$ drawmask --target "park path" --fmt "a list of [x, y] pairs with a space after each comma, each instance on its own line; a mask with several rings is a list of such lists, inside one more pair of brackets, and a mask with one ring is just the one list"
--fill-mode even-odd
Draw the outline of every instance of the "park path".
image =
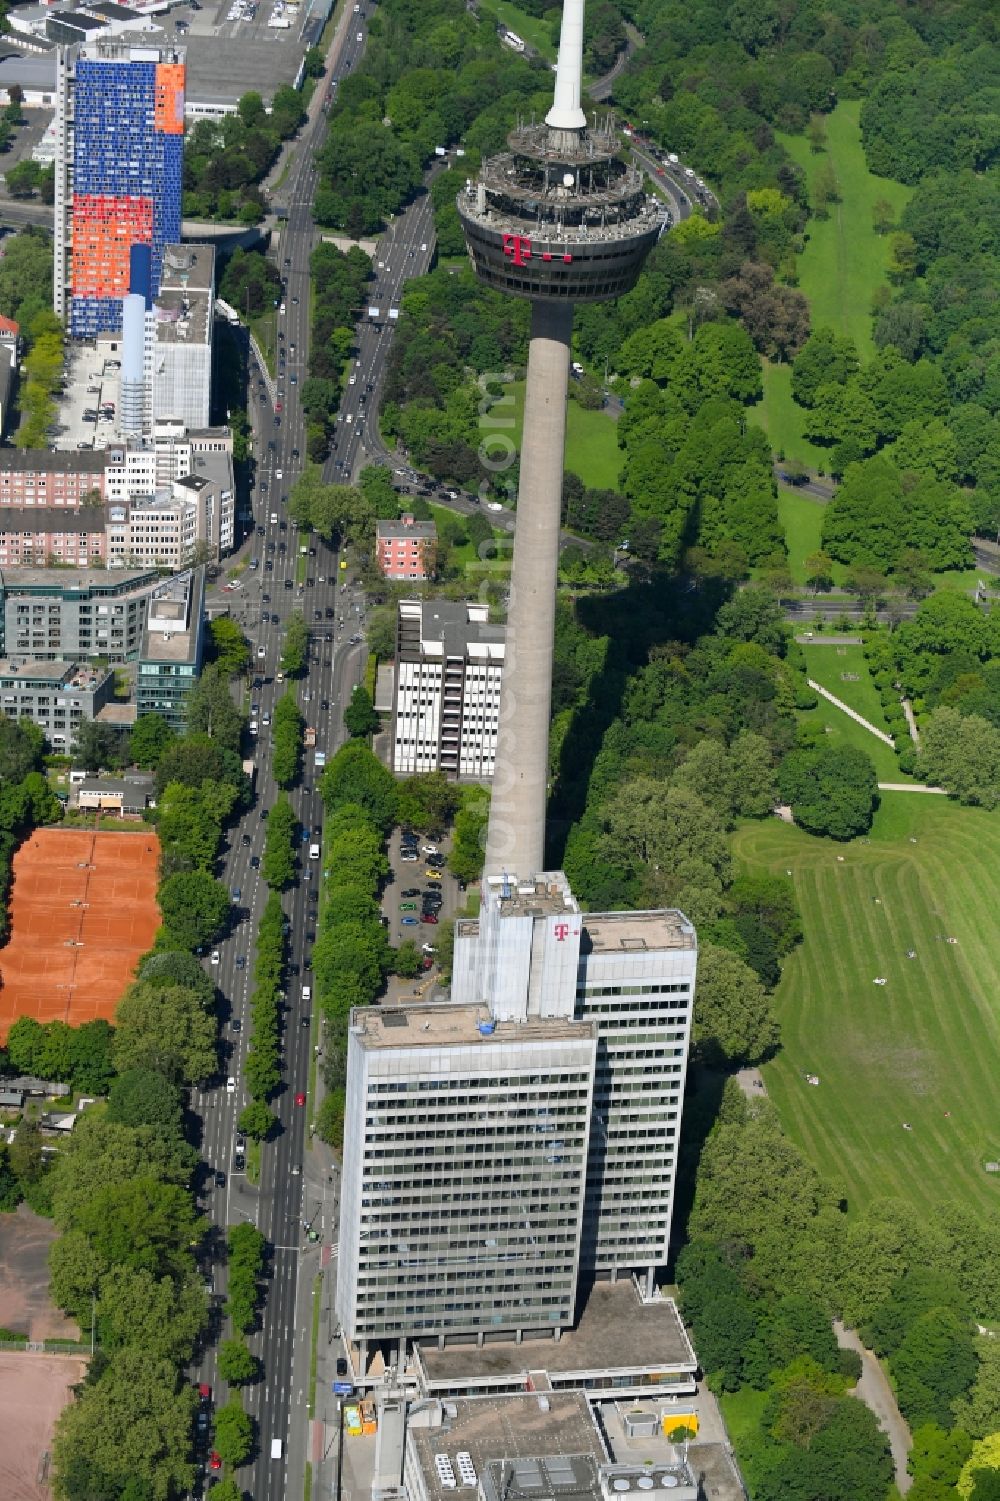
[[905, 783], [883, 782], [879, 781], [877, 788], [881, 791], [906, 792], [948, 796], [947, 789], [922, 783]]
[[918, 751], [920, 748], [920, 736], [916, 721], [909, 698], [902, 697], [900, 701], [908, 726], [911, 738]]
[[912, 1478], [907, 1471], [907, 1459], [912, 1440], [909, 1429], [899, 1409], [893, 1392], [876, 1356], [864, 1347], [855, 1331], [847, 1328], [838, 1320], [834, 1320], [833, 1327], [839, 1348], [854, 1350], [861, 1357], [862, 1373], [854, 1393], [874, 1414], [881, 1429], [888, 1437], [894, 1465], [896, 1486], [902, 1495], [912, 1486]]
[[815, 691], [865, 729], [889, 746], [894, 749], [894, 743], [891, 736], [877, 727], [835, 695], [813, 679], [807, 679], [809, 686]]

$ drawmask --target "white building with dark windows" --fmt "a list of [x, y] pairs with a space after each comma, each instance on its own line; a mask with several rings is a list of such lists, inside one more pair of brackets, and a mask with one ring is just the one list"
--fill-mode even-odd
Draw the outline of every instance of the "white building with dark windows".
[[505, 647], [505, 628], [490, 624], [486, 605], [442, 600], [401, 600], [398, 615], [393, 734], [393, 771], [402, 776], [439, 770], [458, 780], [483, 781], [492, 777], [496, 755], [500, 693]]
[[451, 1002], [367, 1009], [353, 1013], [349, 1039], [337, 1310], [348, 1339], [359, 1346], [362, 1370], [370, 1347], [381, 1342], [495, 1340], [559, 1333], [572, 1325], [579, 1279], [638, 1277], [647, 1298], [655, 1295], [655, 1271], [667, 1262], [697, 957], [695, 930], [679, 911], [583, 914], [562, 872], [547, 872], [525, 882], [511, 876], [483, 879], [480, 916], [456, 923]]

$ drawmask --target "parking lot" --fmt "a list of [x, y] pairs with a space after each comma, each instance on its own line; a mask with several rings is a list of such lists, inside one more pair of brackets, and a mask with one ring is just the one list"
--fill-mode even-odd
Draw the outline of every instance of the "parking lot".
[[283, 0], [218, 0], [217, 4], [200, 3], [175, 6], [161, 18], [166, 36], [187, 47], [187, 97], [196, 101], [233, 101], [246, 92], [257, 91], [268, 104], [279, 86], [293, 83], [309, 40], [318, 23], [313, 21], [310, 0], [291, 7]]
[[58, 430], [49, 435], [51, 444], [61, 450], [84, 448], [102, 448], [121, 437], [118, 426], [120, 374], [116, 359], [106, 360], [91, 343], [66, 342], [66, 390], [59, 400], [55, 425]]
[[[457, 882], [444, 866], [449, 841], [445, 839], [438, 843], [422, 835], [409, 852], [403, 842], [406, 836], [397, 829], [391, 835], [388, 850], [391, 872], [383, 898], [383, 911], [387, 921], [390, 940], [395, 947], [407, 940], [433, 948], [436, 944], [437, 924], [424, 920], [424, 898], [438, 892], [441, 905], [434, 914], [440, 920], [453, 917], [465, 899]], [[401, 979], [390, 982], [388, 999], [397, 1000], [411, 995], [420, 982]], [[437, 854], [426, 855], [426, 850], [438, 850]], [[419, 858], [409, 857], [415, 852]]]

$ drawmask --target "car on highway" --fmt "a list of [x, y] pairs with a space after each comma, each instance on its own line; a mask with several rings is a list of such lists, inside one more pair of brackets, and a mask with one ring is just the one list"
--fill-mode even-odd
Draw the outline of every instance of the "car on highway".
[[223, 1187], [226, 1183], [226, 1173], [220, 1170], [215, 1172], [215, 1183], [217, 1187]]
[[226, 1085], [227, 1093], [234, 1093], [236, 1089], [236, 1080], [235, 1076], [228, 1076]]
[[418, 925], [419, 920], [415, 917], [411, 916], [407, 916], [401, 919], [403, 925], [412, 926]]
[[295, 1095], [295, 1105], [302, 1108], [306, 1103], [306, 1094], [301, 1092]]
[[251, 868], [258, 871], [260, 867], [260, 857], [253, 855], [250, 861]]
[[209, 1468], [214, 1471], [222, 1470], [222, 1460], [218, 1452], [213, 1450], [210, 1454], [209, 1459]]
[[214, 966], [220, 965], [220, 953], [217, 949], [212, 951], [210, 963]]
[[[236, 969], [241, 971], [246, 969], [246, 958], [243, 954], [236, 957]], [[240, 1030], [239, 1020], [236, 1019], [233, 1024], [235, 1030]]]

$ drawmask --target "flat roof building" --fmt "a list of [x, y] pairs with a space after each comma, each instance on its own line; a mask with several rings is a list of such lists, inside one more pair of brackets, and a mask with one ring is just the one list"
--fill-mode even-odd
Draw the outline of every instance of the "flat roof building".
[[97, 717], [100, 710], [114, 696], [114, 674], [107, 670], [99, 670], [64, 661], [39, 661], [15, 659], [0, 659], [0, 709], [9, 718], [30, 720], [42, 729], [53, 752], [64, 753], [71, 749], [80, 725]]
[[200, 674], [204, 647], [204, 567], [196, 567], [162, 582], [151, 592], [139, 660], [136, 687], [136, 706], [138, 715], [154, 712], [161, 714], [174, 730], [183, 731], [186, 724], [186, 701]]
[[153, 569], [109, 572], [104, 569], [0, 568], [0, 653], [10, 657], [17, 655], [45, 661], [73, 661], [96, 656], [118, 664], [138, 659], [150, 594], [161, 580]]
[[499, 721], [499, 702], [505, 647], [505, 628], [490, 624], [487, 606], [476, 603], [435, 600], [402, 600], [398, 606], [393, 744], [393, 771], [401, 776], [440, 770], [458, 780], [487, 781], [493, 774]]
[[416, 521], [412, 515], [403, 515], [397, 520], [377, 520], [376, 525], [376, 560], [381, 571], [386, 578], [399, 581], [423, 581], [432, 575], [435, 563], [437, 536], [434, 521]]

